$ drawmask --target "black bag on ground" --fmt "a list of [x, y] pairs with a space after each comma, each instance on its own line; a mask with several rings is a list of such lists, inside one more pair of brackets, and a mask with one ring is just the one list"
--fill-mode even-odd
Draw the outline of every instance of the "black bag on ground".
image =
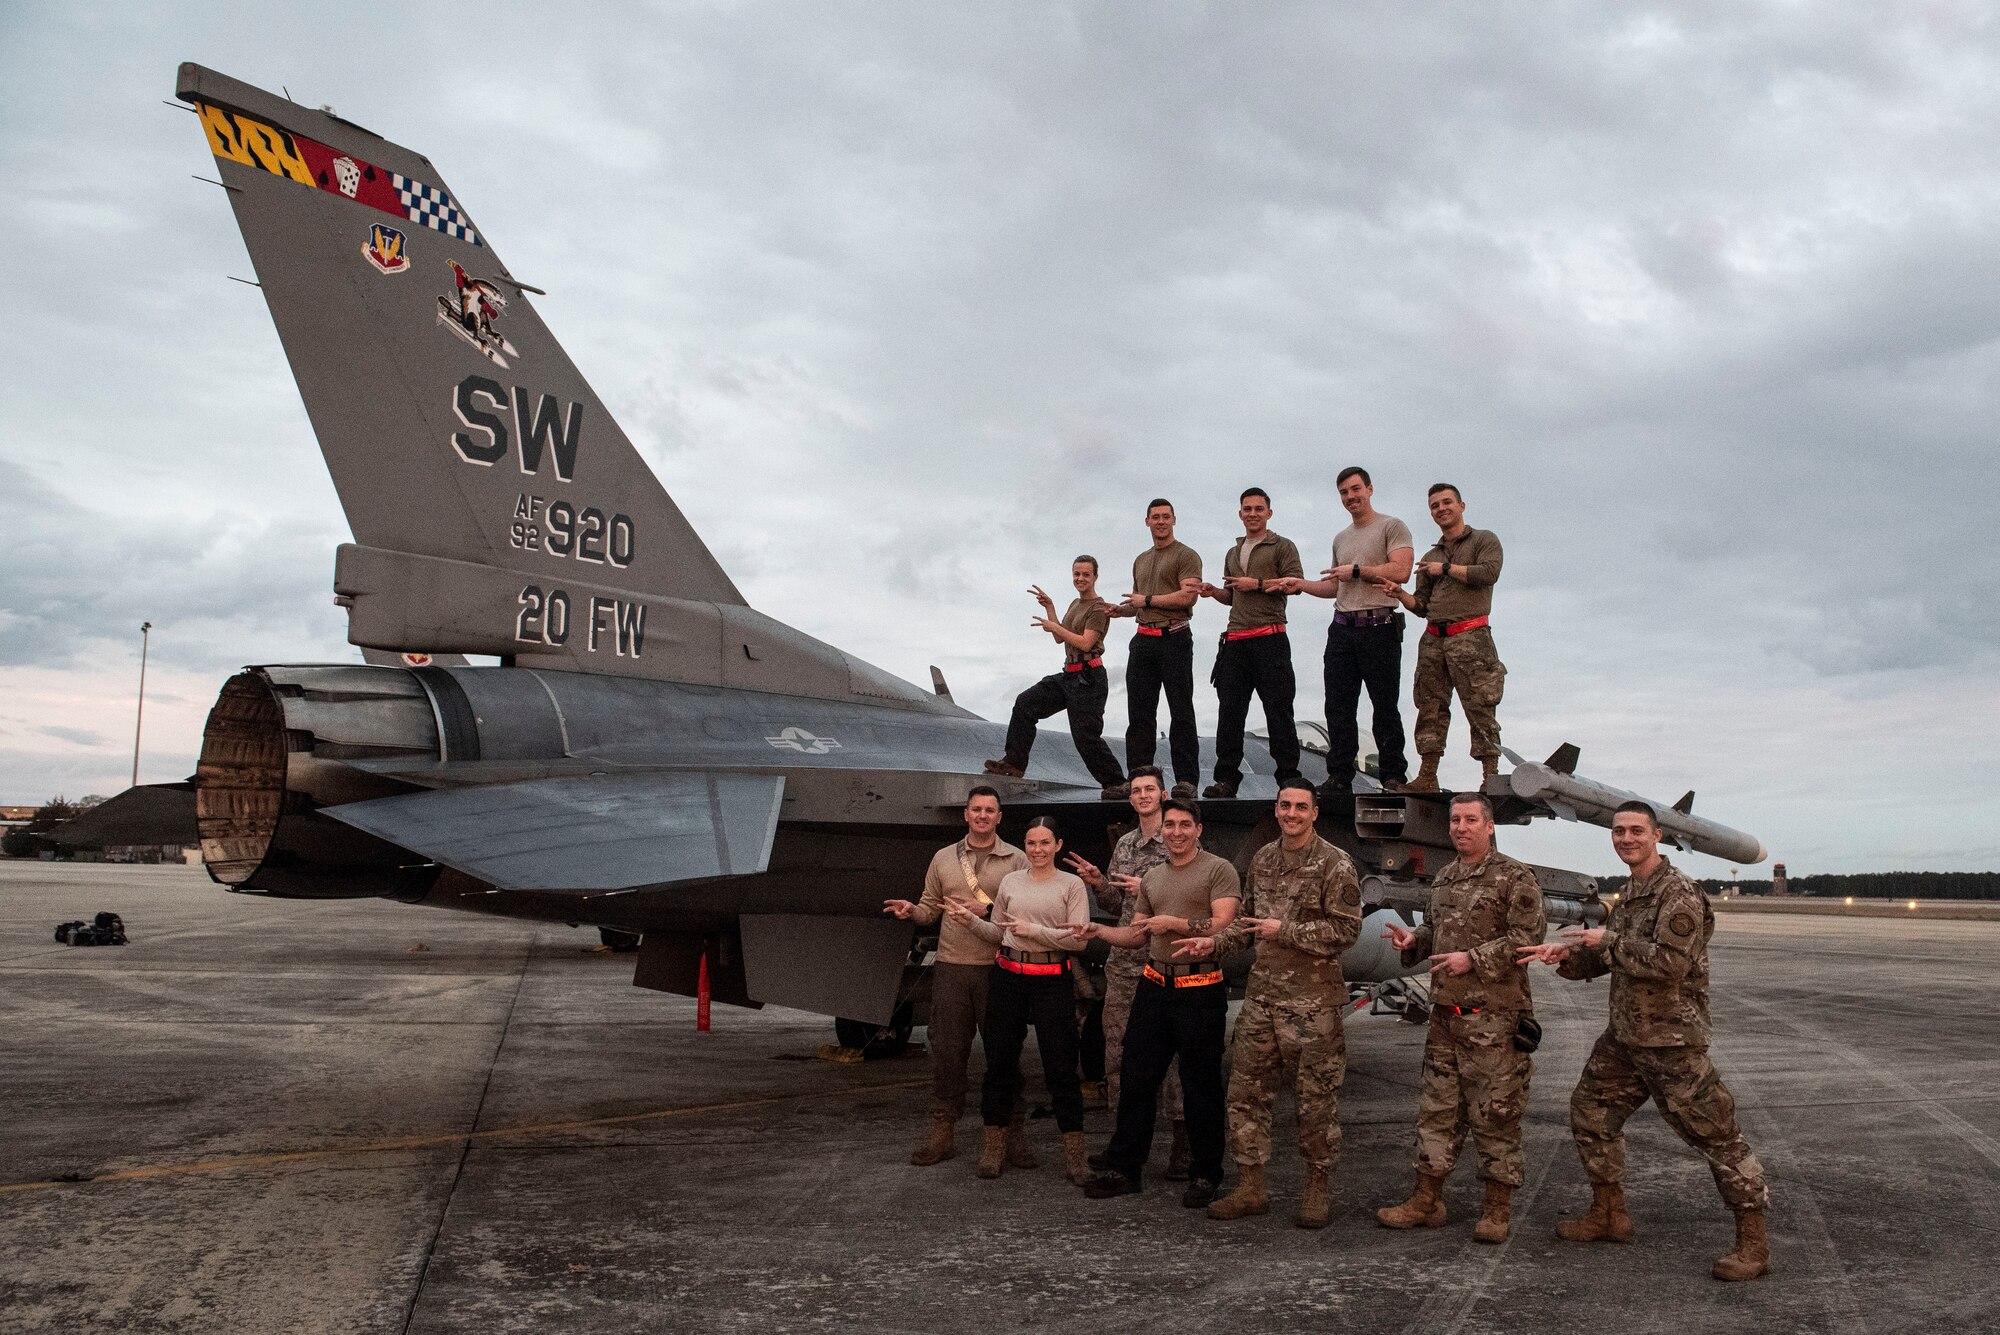
[[120, 915], [108, 912], [98, 912], [90, 923], [79, 920], [61, 924], [55, 929], [54, 938], [58, 943], [74, 946], [102, 946], [127, 944], [128, 940]]

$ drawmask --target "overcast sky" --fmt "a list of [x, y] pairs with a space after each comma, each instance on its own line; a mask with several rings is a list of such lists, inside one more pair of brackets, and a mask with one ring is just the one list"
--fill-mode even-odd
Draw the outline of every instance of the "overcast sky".
[[[1378, 504], [1429, 541], [1425, 487], [1448, 478], [1509, 553], [1493, 625], [1509, 674], [1504, 740], [1530, 759], [1575, 741], [1586, 774], [1667, 799], [1698, 789], [1697, 810], [1760, 835], [1793, 872], [2000, 867], [2000, 556], [1984, 532], [2000, 381], [2000, 29], [1981, 3], [967, 5], [814, 3], [590, 8], [519, 5], [6, 6], [0, 13], [0, 200], [11, 248], [0, 438], [0, 803], [119, 790], [129, 781], [140, 620], [154, 622], [142, 780], [189, 774], [207, 705], [239, 663], [353, 659], [331, 592], [332, 548], [348, 534], [262, 300], [231, 216], [194, 116], [162, 105], [185, 58], [339, 113], [429, 156], [513, 274], [549, 290], [537, 307], [754, 605], [913, 681], [940, 664], [960, 700], [991, 719], [1055, 660], [1023, 589], [1062, 586], [1072, 554], [1094, 552], [1118, 594], [1152, 494], [1178, 501], [1185, 537], [1216, 567], [1244, 485], [1262, 485], [1315, 571], [1342, 522], [1332, 479], [1350, 461], [1374, 471]], [[1508, 833], [1510, 850], [1601, 872], [1613, 866], [1600, 830]], [[1295, 616], [1302, 716], [1317, 715], [1322, 602]], [[1458, 722], [1444, 777], [1476, 775]]]

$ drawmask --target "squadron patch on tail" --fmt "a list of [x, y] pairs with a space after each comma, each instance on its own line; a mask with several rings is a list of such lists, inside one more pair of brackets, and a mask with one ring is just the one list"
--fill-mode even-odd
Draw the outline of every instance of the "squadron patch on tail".
[[406, 235], [397, 229], [378, 223], [372, 225], [368, 241], [361, 246], [361, 253], [376, 270], [384, 274], [397, 274], [407, 272], [412, 266], [405, 249]]
[[500, 368], [509, 368], [508, 357], [519, 357], [518, 350], [494, 329], [494, 324], [506, 306], [506, 298], [493, 281], [471, 275], [455, 261], [448, 260], [454, 275], [456, 292], [438, 296], [438, 323], [469, 344]]

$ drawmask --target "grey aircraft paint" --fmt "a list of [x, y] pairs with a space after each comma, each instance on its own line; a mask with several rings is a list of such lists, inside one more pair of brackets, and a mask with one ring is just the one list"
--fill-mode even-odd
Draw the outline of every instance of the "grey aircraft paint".
[[[350, 122], [186, 64], [177, 85], [200, 119], [355, 540], [337, 551], [333, 586], [369, 664], [250, 668], [226, 683], [207, 722], [193, 793], [194, 823], [211, 876], [236, 891], [314, 897], [381, 895], [443, 907], [609, 927], [644, 935], [635, 983], [688, 992], [706, 959], [718, 1000], [786, 1003], [881, 1024], [924, 991], [913, 926], [881, 916], [884, 897], [913, 897], [932, 850], [958, 836], [966, 788], [987, 781], [1002, 791], [1010, 829], [1037, 812], [1059, 815], [1069, 847], [1100, 860], [1130, 810], [1104, 801], [1066, 736], [1043, 735], [1028, 780], [990, 779], [982, 763], [1002, 753], [1004, 729], [953, 704], [938, 677], [928, 692], [751, 609], [560, 347], [433, 163]], [[1448, 851], [1440, 799], [1373, 794], [1324, 801], [1321, 829], [1363, 861], [1375, 913], [1408, 913]], [[1242, 865], [1274, 833], [1270, 755], [1250, 738], [1241, 798], [1204, 805], [1206, 843]], [[1575, 872], [1537, 868], [1563, 918], [1592, 917], [1594, 882]], [[1350, 955], [1350, 978], [1381, 982], [1406, 972], [1377, 942]], [[1501, 785], [1493, 793], [1505, 821], [1566, 813]], [[463, 654], [498, 654], [501, 667], [467, 667]], [[1307, 755], [1308, 778], [1324, 778], [1323, 760]]]

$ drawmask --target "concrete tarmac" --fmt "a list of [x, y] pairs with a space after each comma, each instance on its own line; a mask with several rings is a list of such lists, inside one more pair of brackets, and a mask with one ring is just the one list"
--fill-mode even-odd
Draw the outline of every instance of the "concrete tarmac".
[[[1721, 919], [1713, 949], [1717, 1063], [1738, 1097], [1745, 1132], [1773, 1177], [1773, 1275], [1732, 1287], [1707, 1276], [1732, 1234], [1704, 1164], [1646, 1108], [1627, 1129], [1636, 1246], [1561, 1244], [1551, 1227], [1588, 1198], [1567, 1131], [1567, 1098], [1605, 1014], [1606, 986], [1535, 976], [1547, 1038], [1536, 1068], [1514, 1238], [1499, 1248], [1471, 1243], [1479, 1193], [1468, 1157], [1451, 1180], [1447, 1228], [1392, 1234], [1371, 1213], [1406, 1194], [1422, 1030], [1390, 1018], [1352, 1018], [1333, 1226], [1311, 1234], [1289, 1224], [1301, 1172], [1282, 1111], [1271, 1215], [1230, 1225], [1209, 1222], [1155, 1176], [1140, 1197], [1091, 1203], [1060, 1179], [1054, 1124], [1032, 1124], [1044, 1167], [978, 1182], [974, 1118], [962, 1123], [957, 1159], [927, 1170], [907, 1165], [927, 1104], [922, 1057], [842, 1067], [811, 1060], [831, 1026], [802, 1012], [715, 1009], [714, 1033], [695, 1033], [693, 1002], [630, 987], [631, 956], [591, 954], [596, 934], [369, 901], [297, 902], [228, 895], [197, 870], [0, 862], [0, 1332], [984, 1331], [1039, 1327], [1155, 1332], [1276, 1330], [1879, 1332], [2000, 1330], [2000, 1058], [1991, 997], [2000, 986], [2000, 923], [1740, 915]], [[53, 943], [53, 925], [103, 909], [123, 914], [134, 944], [86, 950]], [[1090, 1114], [1093, 1148], [1109, 1134], [1105, 1113]]]

